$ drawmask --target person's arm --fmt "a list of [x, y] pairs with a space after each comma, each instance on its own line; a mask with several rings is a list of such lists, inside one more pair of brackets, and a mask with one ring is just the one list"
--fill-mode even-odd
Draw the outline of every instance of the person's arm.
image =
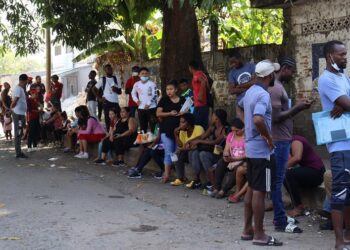
[[268, 130], [265, 122], [262, 116], [258, 115], [254, 115], [253, 120], [253, 122], [257, 130], [264, 139], [265, 139], [269, 146], [269, 147], [271, 151], [274, 147], [272, 140], [272, 138]]
[[134, 84], [133, 88], [132, 89], [131, 94], [133, 101], [139, 105], [140, 105], [140, 101], [139, 101], [136, 88], [137, 84], [138, 83]]
[[182, 140], [181, 142], [179, 135], [180, 135], [180, 129], [181, 131], [180, 127], [177, 127], [174, 131], [174, 135], [176, 143], [176, 145], [181, 149], [183, 146]]
[[92, 93], [96, 96], [98, 100], [102, 100], [100, 99], [103, 97], [99, 96], [99, 89], [102, 85], [102, 78], [100, 78], [98, 82], [92, 87]]
[[273, 107], [272, 118], [272, 122], [275, 123], [280, 123], [292, 117], [293, 117], [300, 112], [311, 107], [311, 103], [307, 101], [301, 101], [295, 105], [290, 109], [285, 111], [281, 111], [281, 110], [282, 109]]
[[341, 116], [344, 112], [350, 112], [350, 100], [348, 96], [344, 95], [339, 97], [335, 100], [335, 104], [333, 110], [331, 111], [331, 115], [333, 118], [337, 118]]
[[169, 112], [163, 112], [163, 107], [159, 107], [161, 106], [157, 107], [156, 114], [156, 116], [160, 118], [164, 118], [168, 117], [175, 116], [179, 113], [178, 112], [174, 110]]
[[240, 94], [244, 92], [249, 89], [253, 84], [254, 86], [255, 80], [252, 76], [252, 78], [249, 82], [242, 84], [230, 84], [229, 88], [229, 92], [232, 94]]
[[16, 106], [19, 99], [19, 97], [14, 97], [12, 100], [10, 108], [12, 109]]
[[199, 78], [200, 84], [200, 88], [198, 96], [198, 101], [201, 102], [203, 101], [204, 94], [206, 93], [207, 83], [206, 79], [203, 76]]
[[296, 140], [292, 142], [291, 147], [291, 156], [288, 161], [288, 168], [294, 167], [296, 165], [301, 161], [303, 153], [303, 144], [299, 141]]
[[1, 94], [1, 98], [2, 106], [7, 110], [11, 108], [9, 107], [8, 106], [7, 108], [6, 103], [5, 101], [6, 97], [4, 90]]
[[132, 89], [132, 85], [131, 87], [132, 81], [131, 79], [128, 79], [125, 85], [125, 94], [129, 94], [130, 96]]
[[128, 125], [128, 130], [118, 136], [118, 138], [121, 137], [126, 137], [132, 135], [137, 129], [137, 123], [135, 119], [133, 118], [129, 118]]

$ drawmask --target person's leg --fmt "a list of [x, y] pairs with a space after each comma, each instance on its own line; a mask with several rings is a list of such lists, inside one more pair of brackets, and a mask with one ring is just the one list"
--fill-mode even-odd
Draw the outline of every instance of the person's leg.
[[176, 174], [177, 179], [184, 180], [185, 178], [185, 163], [187, 162], [188, 156], [188, 152], [186, 151], [181, 151], [178, 156], [178, 160], [175, 164]]
[[144, 168], [152, 158], [152, 152], [153, 150], [147, 147], [143, 150], [143, 151], [137, 164], [135, 167], [140, 173], [142, 172]]
[[80, 140], [80, 142], [81, 152], [86, 153], [87, 153], [87, 140]]
[[203, 168], [206, 174], [208, 175], [209, 169], [211, 169], [214, 164], [219, 160], [219, 157], [211, 152], [206, 151], [203, 151], [199, 152], [199, 157], [201, 165]]
[[160, 150], [156, 149], [155, 150], [151, 150], [151, 156], [156, 163], [159, 167], [162, 172], [164, 172], [165, 167], [164, 162], [164, 150]]
[[276, 172], [275, 189], [271, 192], [272, 200], [274, 210], [274, 221], [275, 227], [283, 227], [287, 226], [287, 219], [282, 198], [282, 187], [284, 180], [287, 167], [288, 158], [290, 149], [290, 142], [285, 141], [281, 142], [275, 142], [275, 146], [276, 146], [275, 150]]
[[176, 147], [176, 145], [174, 139], [171, 138], [166, 135], [165, 133], [161, 133], [161, 140], [164, 146], [164, 175], [163, 173], [164, 181], [165, 181], [169, 180], [171, 172], [171, 167], [172, 163], [173, 163], [171, 159], [171, 155], [175, 153]]
[[100, 101], [97, 102], [98, 110], [98, 117], [99, 121], [101, 121], [103, 108], [103, 103]]
[[103, 104], [103, 108], [105, 123], [107, 132], [109, 131], [110, 125], [109, 111], [111, 107], [110, 101], [109, 103], [106, 99]]
[[346, 195], [349, 191], [348, 190], [348, 185], [350, 185], [345, 182], [349, 182], [349, 178], [345, 177], [349, 175], [346, 171], [346, 164], [350, 164], [344, 160], [348, 158], [349, 151], [340, 151], [331, 153], [331, 160], [332, 182], [332, 191], [331, 202], [332, 212], [331, 212], [333, 227], [335, 235], [335, 249], [341, 249], [344, 245], [344, 241], [343, 228], [344, 218], [343, 214], [345, 210], [344, 207], [346, 199]]
[[194, 172], [195, 179], [193, 180], [196, 182], [200, 182], [200, 176], [201, 164], [199, 156], [200, 152], [197, 150], [190, 150], [188, 156], [189, 160], [189, 164], [190, 164]]
[[235, 192], [232, 196], [233, 200], [235, 200], [239, 201], [240, 198], [244, 192], [242, 192], [243, 187], [247, 186], [246, 185], [246, 178], [247, 168], [245, 163], [242, 165], [241, 165], [237, 168], [235, 178], [236, 176], [236, 188]]
[[252, 236], [254, 236], [254, 231], [252, 223], [253, 217], [252, 200], [253, 196], [253, 192], [251, 188], [249, 186], [248, 188], [244, 198], [244, 226], [242, 234], [242, 237], [246, 237], [248, 238]]
[[149, 109], [147, 113], [147, 118], [149, 122], [150, 128], [152, 133], [154, 132], [156, 124], [157, 124], [156, 112], [156, 108], [152, 108], [154, 109]]
[[28, 126], [28, 138], [27, 143], [28, 149], [31, 149], [33, 146], [34, 137], [36, 132], [35, 129], [35, 125], [34, 120], [30, 120], [32, 121], [29, 121]]
[[194, 110], [194, 114], [193, 112], [195, 123], [196, 125], [200, 125], [201, 126], [206, 130], [208, 126], [209, 112], [209, 107], [195, 107]]
[[130, 111], [129, 113], [130, 117], [135, 117], [136, 107], [129, 107]]
[[14, 127], [15, 139], [15, 146], [16, 156], [18, 156], [22, 153], [21, 150], [21, 144], [22, 128], [23, 124], [20, 125], [21, 122], [22, 124], [21, 116], [14, 113], [12, 114], [13, 118]]
[[38, 143], [39, 139], [40, 129], [40, 121], [41, 120], [37, 119], [33, 121], [35, 121], [35, 131], [33, 140], [33, 144], [34, 148], [37, 148]]
[[265, 207], [265, 203], [264, 201], [266, 193], [261, 191], [253, 190], [252, 201], [252, 208], [254, 220], [254, 240], [259, 240], [266, 241], [267, 237], [264, 231], [263, 223], [264, 219]]
[[139, 109], [138, 108], [138, 113], [139, 123], [141, 131], [144, 131], [142, 132], [147, 133], [148, 125], [147, 114], [147, 110]]

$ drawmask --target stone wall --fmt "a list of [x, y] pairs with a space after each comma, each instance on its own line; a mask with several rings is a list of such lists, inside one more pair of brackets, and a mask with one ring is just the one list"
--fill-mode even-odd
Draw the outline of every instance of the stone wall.
[[[318, 77], [323, 71], [325, 67], [325, 60], [322, 52], [323, 44], [331, 40], [339, 40], [344, 42], [349, 50], [350, 48], [350, 36], [349, 32], [350, 24], [350, 1], [336, 0], [324, 0], [310, 1], [303, 1], [299, 4], [295, 4], [284, 10], [285, 19], [284, 36], [284, 50], [289, 54], [293, 55], [297, 62], [297, 75], [294, 82], [295, 92], [291, 93], [294, 101], [310, 97], [312, 88], [317, 87], [317, 81]], [[311, 113], [321, 110], [319, 100], [310, 111], [302, 113], [295, 117], [295, 133], [306, 135], [313, 143], [315, 137], [311, 117]], [[345, 72], [348, 76], [350, 72], [348, 68]]]

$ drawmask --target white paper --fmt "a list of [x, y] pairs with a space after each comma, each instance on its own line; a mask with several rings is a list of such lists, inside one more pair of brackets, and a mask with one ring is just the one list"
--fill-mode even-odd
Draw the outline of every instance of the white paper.
[[187, 98], [180, 111], [182, 113], [188, 112], [192, 106], [193, 104], [193, 102], [191, 98]]

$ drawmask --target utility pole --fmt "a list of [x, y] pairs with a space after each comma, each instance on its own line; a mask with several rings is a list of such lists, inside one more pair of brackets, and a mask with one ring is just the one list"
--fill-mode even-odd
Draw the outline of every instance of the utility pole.
[[51, 32], [49, 27], [47, 27], [46, 30], [46, 65], [46, 91], [48, 91], [49, 90], [51, 74], [51, 35], [50, 31]]

